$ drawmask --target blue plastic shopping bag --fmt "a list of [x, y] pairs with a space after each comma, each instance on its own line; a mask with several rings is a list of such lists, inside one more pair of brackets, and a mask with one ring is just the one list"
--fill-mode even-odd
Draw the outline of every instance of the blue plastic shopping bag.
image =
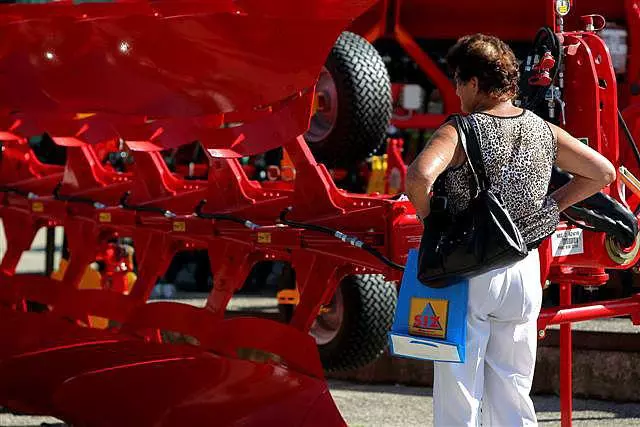
[[424, 285], [417, 279], [418, 250], [413, 249], [409, 252], [398, 298], [398, 302], [393, 325], [389, 336], [391, 353], [395, 356], [427, 360], [454, 362], [464, 362], [465, 358], [466, 323], [468, 292], [468, 281], [462, 281], [443, 288], [431, 288]]

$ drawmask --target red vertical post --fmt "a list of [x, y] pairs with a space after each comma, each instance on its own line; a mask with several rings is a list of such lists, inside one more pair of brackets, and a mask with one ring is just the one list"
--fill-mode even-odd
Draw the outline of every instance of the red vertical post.
[[[561, 427], [571, 427], [572, 423], [572, 338], [571, 323], [560, 324], [560, 378]], [[571, 283], [560, 283], [560, 306], [566, 306], [571, 305]]]
[[547, 0], [545, 6], [545, 12], [546, 24], [551, 28], [553, 32], [557, 32], [556, 18], [555, 1], [553, 0]]

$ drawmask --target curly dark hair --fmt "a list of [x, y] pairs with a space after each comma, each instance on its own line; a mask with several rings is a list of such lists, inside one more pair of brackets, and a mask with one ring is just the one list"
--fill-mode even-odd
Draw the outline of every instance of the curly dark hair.
[[467, 82], [473, 77], [477, 77], [480, 91], [492, 96], [500, 98], [507, 97], [511, 98], [517, 95], [520, 76], [519, 66], [515, 55], [508, 45], [497, 37], [480, 34], [475, 34], [461, 37], [447, 54], [446, 61], [451, 73], [455, 75], [455, 79], [461, 82]]

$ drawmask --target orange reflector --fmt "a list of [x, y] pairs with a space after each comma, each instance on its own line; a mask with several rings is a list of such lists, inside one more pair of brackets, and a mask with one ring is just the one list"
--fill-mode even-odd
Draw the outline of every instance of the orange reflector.
[[281, 179], [284, 181], [291, 181], [295, 180], [296, 174], [296, 170], [293, 168], [288, 166], [283, 168], [281, 171]]
[[277, 292], [277, 299], [279, 304], [283, 304], [298, 305], [300, 297], [299, 293], [297, 289], [285, 289]]
[[292, 160], [288, 152], [284, 149], [283, 150], [283, 157], [281, 161], [281, 167], [289, 167], [293, 168], [294, 165]]
[[96, 113], [76, 113], [74, 119], [78, 120], [82, 120], [96, 115]]

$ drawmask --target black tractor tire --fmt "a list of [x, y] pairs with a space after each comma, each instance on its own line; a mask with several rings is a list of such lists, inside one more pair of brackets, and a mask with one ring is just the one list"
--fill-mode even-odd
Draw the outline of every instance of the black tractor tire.
[[375, 152], [384, 143], [390, 123], [392, 112], [392, 100], [390, 79], [386, 66], [377, 50], [364, 38], [352, 32], [343, 32], [336, 41], [325, 63], [325, 68], [335, 84], [337, 104], [337, 116], [330, 132], [325, 135], [311, 135], [315, 114], [312, 118], [309, 131], [305, 134], [305, 138], [317, 160], [330, 167], [352, 168]]
[[[388, 333], [393, 322], [397, 299], [397, 291], [394, 283], [386, 281], [383, 275], [373, 274], [346, 276], [339, 285], [344, 308], [342, 322], [337, 333], [333, 339], [327, 343], [318, 345], [321, 361], [326, 372], [351, 371], [365, 366], [375, 361], [386, 350], [388, 343]], [[278, 306], [283, 320], [288, 321], [293, 313], [293, 306], [282, 304]]]

